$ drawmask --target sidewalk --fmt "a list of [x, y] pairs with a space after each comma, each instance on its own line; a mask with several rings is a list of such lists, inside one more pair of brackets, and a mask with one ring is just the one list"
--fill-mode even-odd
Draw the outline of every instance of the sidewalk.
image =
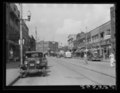
[[[116, 77], [116, 68], [115, 67], [111, 67], [109, 62], [96, 62], [98, 61], [94, 62], [88, 61], [88, 64], [85, 64], [84, 60], [80, 59], [79, 59], [73, 58], [75, 59], [69, 59], [69, 63], [75, 64], [75, 65], [83, 67], [90, 70], [104, 74], [105, 74], [114, 78]], [[66, 60], [66, 62], [67, 62], [67, 61]]]
[[7, 68], [6, 71], [6, 86], [10, 85], [12, 83], [18, 79], [20, 74], [19, 73], [19, 69], [18, 65], [19, 67], [19, 62], [14, 63], [16, 62], [14, 62], [10, 62], [12, 63], [7, 63], [6, 68]]

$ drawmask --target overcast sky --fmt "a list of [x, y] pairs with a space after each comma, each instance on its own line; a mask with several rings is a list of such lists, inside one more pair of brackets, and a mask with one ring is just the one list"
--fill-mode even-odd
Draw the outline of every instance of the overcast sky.
[[27, 11], [30, 10], [31, 12], [31, 20], [30, 22], [26, 22], [27, 26], [28, 26], [30, 35], [33, 34], [31, 35], [35, 36], [35, 27], [37, 27], [37, 33], [38, 41], [43, 40], [43, 39], [46, 41], [58, 41], [63, 43], [63, 45], [66, 45], [67, 43], [67, 36], [70, 34], [76, 34], [81, 32], [82, 31], [86, 31], [85, 27], [86, 28], [87, 26], [87, 31], [89, 31], [97, 27], [110, 20], [110, 7], [114, 5], [112, 4], [40, 4], [36, 3], [38, 4], [23, 4], [23, 13], [24, 19], [27, 15]]

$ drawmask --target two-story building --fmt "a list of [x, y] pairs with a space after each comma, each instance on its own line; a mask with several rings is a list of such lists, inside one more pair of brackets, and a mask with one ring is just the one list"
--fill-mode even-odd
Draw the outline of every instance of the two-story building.
[[110, 42], [111, 36], [111, 21], [109, 21], [104, 24], [100, 26], [100, 30], [99, 33], [100, 39], [99, 37], [100, 41], [100, 50], [101, 54], [103, 57], [104, 58], [108, 58], [110, 53], [111, 47], [111, 40]]
[[83, 33], [78, 33], [76, 37], [77, 45], [77, 52], [79, 52], [84, 51], [84, 53], [86, 48], [88, 49], [86, 50], [91, 50], [92, 52], [96, 52], [104, 58], [104, 59], [109, 57], [110, 52], [111, 48], [111, 41], [110, 43], [111, 35], [111, 21], [109, 21], [96, 28], [86, 33], [82, 32]]

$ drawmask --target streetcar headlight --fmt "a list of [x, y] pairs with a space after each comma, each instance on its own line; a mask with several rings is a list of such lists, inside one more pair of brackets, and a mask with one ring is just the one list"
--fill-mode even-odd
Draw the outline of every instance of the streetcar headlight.
[[41, 62], [39, 60], [35, 62], [38, 64]]

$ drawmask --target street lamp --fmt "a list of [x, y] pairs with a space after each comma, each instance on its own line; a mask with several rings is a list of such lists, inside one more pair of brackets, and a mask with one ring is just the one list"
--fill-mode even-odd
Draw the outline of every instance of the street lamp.
[[28, 21], [30, 21], [31, 15], [30, 11], [29, 10], [28, 14], [29, 12], [28, 17], [27, 19], [23, 19], [23, 7], [21, 3], [19, 4], [20, 6], [20, 61], [22, 66], [23, 62], [23, 40], [22, 31], [22, 27], [23, 23], [22, 25], [23, 20]]

